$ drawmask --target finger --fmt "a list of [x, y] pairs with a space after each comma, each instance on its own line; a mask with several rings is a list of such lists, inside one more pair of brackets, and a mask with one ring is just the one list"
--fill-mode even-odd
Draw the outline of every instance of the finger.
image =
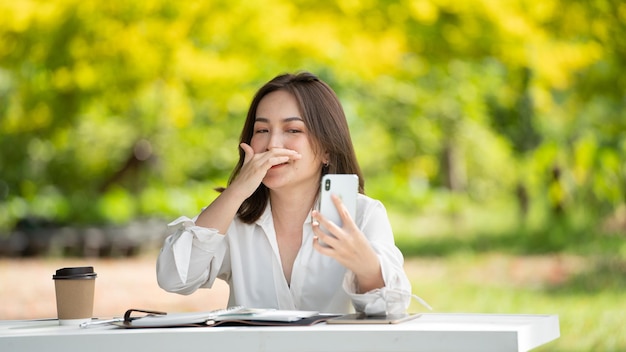
[[320, 253], [328, 256], [332, 256], [334, 249], [325, 242], [318, 237], [319, 236], [314, 236], [313, 239], [313, 247]]
[[345, 227], [349, 225], [354, 224], [354, 221], [351, 217], [347, 208], [342, 201], [340, 197], [335, 194], [331, 194], [331, 199], [333, 202], [335, 206], [342, 221], [343, 227]]
[[291, 160], [298, 160], [302, 158], [301, 154], [293, 150], [281, 148], [273, 148], [265, 152], [256, 154], [258, 162], [259, 167], [261, 167], [267, 170], [273, 166], [288, 162]]
[[245, 153], [244, 158], [244, 165], [250, 164], [254, 169], [267, 171], [273, 166], [283, 163], [288, 162], [292, 156], [288, 155], [278, 155], [274, 152], [270, 151], [259, 153], [255, 153], [253, 149], [248, 145], [242, 142], [240, 146]]
[[[344, 236], [342, 229], [333, 222], [325, 218], [322, 214], [317, 211], [313, 211], [312, 216], [314, 220], [312, 224], [313, 230], [315, 234], [319, 236], [324, 243], [329, 243], [327, 242], [335, 243], [342, 237]], [[323, 227], [324, 229], [320, 228]]]
[[340, 230], [341, 228], [336, 224], [332, 221], [328, 219], [323, 215], [317, 211], [314, 211], [314, 213], [313, 218], [319, 222], [319, 224], [331, 233], [334, 234]]
[[320, 228], [319, 222], [315, 221], [312, 224], [314, 235], [314, 244], [317, 243], [321, 247], [325, 249], [320, 252], [327, 254], [329, 249], [333, 249], [337, 242], [337, 238], [329, 234]]
[[270, 167], [284, 163], [288, 162], [290, 159], [290, 157], [288, 156], [273, 156], [275, 157], [270, 157], [267, 161], [269, 167]]
[[298, 152], [294, 150], [290, 149], [274, 147], [270, 149], [267, 151], [277, 155], [286, 156], [293, 160], [298, 160], [302, 158], [302, 155]]
[[250, 161], [253, 157], [255, 153], [251, 146], [245, 143], [241, 143], [240, 146], [240, 147], [243, 151], [245, 156], [244, 157], [244, 163], [246, 163]]

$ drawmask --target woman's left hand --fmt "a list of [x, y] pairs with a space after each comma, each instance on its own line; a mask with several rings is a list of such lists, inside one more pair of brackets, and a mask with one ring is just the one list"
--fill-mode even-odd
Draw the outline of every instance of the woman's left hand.
[[[313, 223], [312, 225], [315, 236], [313, 245], [316, 250], [325, 255], [332, 257], [356, 275], [361, 293], [383, 287], [384, 283], [378, 257], [366, 237], [358, 227], [350, 216], [346, 207], [336, 195], [332, 195], [331, 197], [337, 209], [343, 224], [342, 228], [326, 218], [317, 211], [312, 211]], [[330, 233], [329, 234], [320, 229], [320, 224]], [[324, 244], [320, 244], [321, 239]]]

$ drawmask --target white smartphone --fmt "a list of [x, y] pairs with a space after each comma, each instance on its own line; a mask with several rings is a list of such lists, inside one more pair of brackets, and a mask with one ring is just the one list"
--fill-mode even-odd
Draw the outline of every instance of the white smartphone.
[[359, 180], [357, 175], [353, 174], [327, 174], [322, 177], [320, 188], [320, 195], [319, 212], [327, 219], [341, 227], [343, 223], [335, 205], [332, 200], [331, 195], [334, 194], [338, 196], [346, 207], [353, 221], [356, 215], [356, 208]]
[[369, 316], [363, 313], [354, 313], [352, 314], [348, 314], [330, 319], [325, 322], [328, 324], [396, 324], [400, 323], [417, 318], [422, 314], [414, 314], [410, 313], [392, 314], [376, 316]]

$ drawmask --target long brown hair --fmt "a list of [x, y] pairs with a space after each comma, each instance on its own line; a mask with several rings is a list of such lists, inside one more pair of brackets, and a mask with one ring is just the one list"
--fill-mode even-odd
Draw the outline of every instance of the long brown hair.
[[[250, 144], [253, 135], [257, 109], [260, 102], [266, 95], [274, 91], [283, 90], [294, 95], [311, 139], [315, 153], [328, 154], [328, 164], [323, 166], [320, 178], [325, 174], [357, 174], [359, 178], [359, 192], [364, 194], [364, 182], [351, 139], [348, 124], [343, 109], [335, 92], [324, 82], [308, 71], [295, 74], [283, 74], [276, 77], [261, 87], [252, 100], [240, 137], [240, 143]], [[256, 191], [242, 203], [238, 211], [238, 215], [243, 222], [253, 223], [261, 216], [267, 205], [269, 194], [269, 190], [264, 184], [260, 184]], [[239, 161], [230, 175], [229, 186], [239, 173], [243, 165], [245, 154], [239, 147]]]

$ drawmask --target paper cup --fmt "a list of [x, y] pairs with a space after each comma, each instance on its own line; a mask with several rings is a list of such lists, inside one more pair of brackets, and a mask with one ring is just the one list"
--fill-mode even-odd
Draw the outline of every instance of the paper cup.
[[95, 280], [97, 276], [92, 267], [74, 267], [72, 268], [64, 268], [57, 270], [53, 278], [55, 285], [57, 312], [60, 325], [78, 325], [81, 323], [90, 321], [92, 319], [94, 302]]

